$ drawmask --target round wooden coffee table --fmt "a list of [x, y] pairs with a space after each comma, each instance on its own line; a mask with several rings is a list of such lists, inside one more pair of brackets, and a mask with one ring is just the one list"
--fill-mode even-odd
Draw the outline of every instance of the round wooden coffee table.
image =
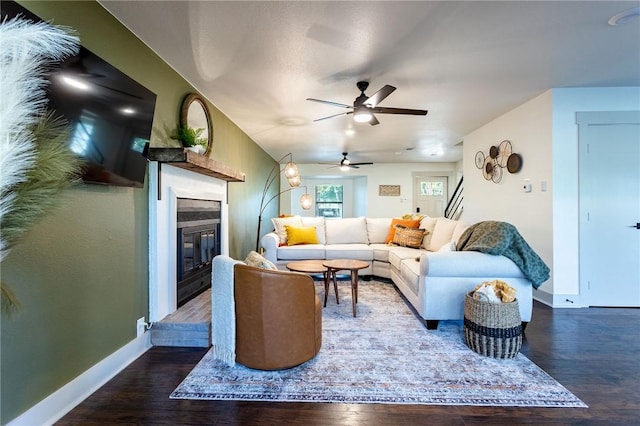
[[[286, 264], [286, 268], [291, 271], [292, 271], [310, 274], [321, 274], [323, 275], [325, 291], [324, 303], [324, 307], [326, 307], [327, 303], [329, 287], [329, 273], [327, 267], [323, 266], [324, 260], [303, 260], [301, 261], [296, 261]], [[337, 304], [339, 304], [337, 284], [334, 278], [334, 289]]]
[[349, 270], [351, 274], [352, 305], [353, 311], [353, 316], [356, 317], [356, 310], [358, 286], [358, 270], [368, 268], [370, 263], [362, 261], [347, 259], [336, 259], [332, 260], [323, 261], [323, 265], [328, 269], [329, 278], [333, 278], [337, 298], [336, 272], [343, 270]]

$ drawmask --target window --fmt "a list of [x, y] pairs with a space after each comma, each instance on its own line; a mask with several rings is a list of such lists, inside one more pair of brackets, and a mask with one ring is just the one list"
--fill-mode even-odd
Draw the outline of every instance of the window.
[[424, 181], [420, 183], [420, 190], [422, 196], [444, 196], [444, 182], [436, 182], [430, 181], [424, 182]]
[[324, 185], [316, 185], [315, 189], [316, 195], [316, 216], [320, 216], [328, 218], [343, 218], [343, 185], [334, 185], [326, 184]]

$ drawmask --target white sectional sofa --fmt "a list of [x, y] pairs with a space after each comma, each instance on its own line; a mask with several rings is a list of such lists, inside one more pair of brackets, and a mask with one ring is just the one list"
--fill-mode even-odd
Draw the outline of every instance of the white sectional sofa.
[[[274, 219], [275, 231], [265, 235], [261, 241], [265, 257], [281, 269], [286, 269], [286, 264], [297, 260], [320, 259], [355, 259], [370, 262], [370, 267], [359, 271], [360, 275], [371, 275], [391, 279], [397, 287], [425, 321], [429, 329], [437, 328], [438, 320], [462, 320], [464, 315], [464, 296], [479, 283], [498, 279], [504, 281], [516, 289], [523, 326], [532, 318], [532, 285], [515, 263], [505, 256], [487, 254], [474, 251], [455, 251], [456, 243], [466, 228], [464, 223], [443, 218], [422, 218], [419, 227], [428, 231], [419, 249], [391, 245], [386, 242], [393, 218], [355, 218], [333, 219], [294, 216], [290, 218]], [[286, 236], [283, 225], [287, 223], [291, 226], [316, 227], [317, 243], [289, 245], [281, 238]]]

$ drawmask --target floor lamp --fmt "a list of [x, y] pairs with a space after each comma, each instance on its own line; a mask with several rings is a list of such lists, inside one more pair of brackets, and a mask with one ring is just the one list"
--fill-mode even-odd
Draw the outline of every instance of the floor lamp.
[[[284, 193], [289, 192], [300, 186], [301, 180], [297, 166], [292, 159], [292, 154], [289, 153], [278, 160], [278, 161], [271, 170], [267, 177], [261, 198], [258, 221], [256, 244], [256, 253], [259, 249], [260, 233], [263, 212], [270, 202]], [[265, 201], [269, 189], [273, 183], [279, 176], [283, 172], [288, 181], [290, 188], [284, 190]], [[306, 190], [307, 186], [303, 186], [306, 192], [301, 196], [300, 201], [301, 207], [305, 210], [311, 209], [312, 201], [311, 197]], [[289, 156], [289, 160], [281, 170], [280, 167], [283, 160]]]

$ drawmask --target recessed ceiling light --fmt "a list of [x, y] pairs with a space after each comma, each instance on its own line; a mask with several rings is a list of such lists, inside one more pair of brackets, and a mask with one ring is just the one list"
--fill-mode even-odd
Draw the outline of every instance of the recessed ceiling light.
[[617, 14], [608, 20], [608, 25], [615, 26], [627, 23], [631, 21], [640, 17], [640, 7], [636, 7], [631, 9], [630, 9]]
[[345, 134], [348, 136], [353, 136], [355, 134], [355, 130], [351, 128], [349, 128], [345, 130]]

